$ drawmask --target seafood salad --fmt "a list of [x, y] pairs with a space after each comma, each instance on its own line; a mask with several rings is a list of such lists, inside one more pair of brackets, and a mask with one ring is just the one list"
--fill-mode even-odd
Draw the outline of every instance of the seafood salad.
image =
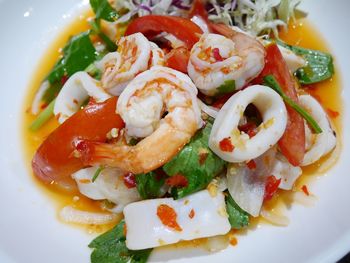
[[[288, 218], [269, 211], [265, 205], [277, 198], [281, 191], [312, 198], [305, 184], [301, 190], [294, 187], [303, 174], [303, 169], [328, 157], [340, 146], [332, 119], [340, 114], [323, 106], [320, 99], [309, 92], [311, 86], [331, 79], [334, 73], [333, 57], [325, 52], [288, 44], [279, 37], [281, 31], [287, 32], [288, 26], [306, 14], [296, 8], [300, 1], [240, 0], [235, 1], [197, 0], [166, 1], [123, 0], [117, 1], [89, 0], [94, 15], [89, 18], [89, 29], [71, 37], [61, 51], [61, 56], [38, 88], [32, 102], [30, 114], [36, 117], [28, 129], [34, 134], [54, 123], [33, 156], [31, 164], [35, 177], [47, 187], [58, 187], [61, 195], [73, 196], [73, 202], [59, 210], [59, 216], [65, 222], [90, 225], [108, 225], [113, 227], [92, 241], [88, 246], [92, 249], [91, 262], [146, 262], [155, 248], [180, 242], [201, 239], [216, 243], [222, 236], [229, 244], [236, 242], [231, 231], [247, 228], [254, 218], [261, 218], [280, 226], [288, 225]], [[93, 212], [73, 204], [84, 198], [94, 204]], [[225, 248], [216, 246], [211, 251]]]

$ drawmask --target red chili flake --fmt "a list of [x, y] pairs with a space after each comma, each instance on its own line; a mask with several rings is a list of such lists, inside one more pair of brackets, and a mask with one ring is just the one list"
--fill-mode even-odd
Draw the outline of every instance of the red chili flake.
[[237, 238], [232, 236], [232, 237], [229, 238], [229, 242], [232, 246], [236, 246], [238, 243], [238, 242]]
[[61, 84], [64, 85], [68, 79], [68, 76], [67, 75], [63, 75], [61, 79]]
[[251, 170], [257, 169], [256, 168], [256, 164], [254, 160], [250, 160], [247, 164], [247, 167]]
[[162, 204], [157, 207], [157, 215], [160, 220], [161, 220], [162, 224], [177, 231], [182, 231], [182, 228], [178, 225], [177, 220], [177, 215], [174, 209], [171, 207], [165, 204]]
[[193, 209], [191, 209], [191, 210], [188, 216], [189, 216], [190, 220], [191, 219], [195, 216], [195, 213]]
[[214, 48], [213, 50], [212, 48], [212, 52], [214, 57], [216, 61], [223, 61], [224, 59], [220, 54], [220, 50], [218, 48]]
[[41, 109], [45, 109], [48, 105], [47, 103], [42, 103], [40, 107]]
[[188, 181], [187, 179], [184, 175], [180, 174], [176, 174], [166, 179], [165, 183], [170, 186], [173, 187], [186, 187], [188, 185]]
[[136, 183], [135, 176], [133, 173], [129, 172], [124, 175], [124, 183], [127, 188], [132, 188], [136, 187]]
[[338, 111], [333, 111], [332, 109], [328, 108], [326, 110], [329, 116], [333, 119], [337, 118], [340, 114]]
[[200, 165], [204, 165], [207, 158], [209, 154], [208, 152], [202, 152], [204, 153], [199, 153], [199, 163]]
[[239, 130], [245, 132], [243, 133], [249, 134], [247, 135], [251, 138], [254, 137], [257, 133], [257, 127], [255, 123], [253, 122], [246, 122], [248, 123], [238, 126], [238, 128]]
[[265, 188], [264, 201], [270, 200], [276, 192], [281, 181], [281, 178], [277, 180], [275, 176], [271, 175], [267, 177], [267, 182], [266, 180]]
[[310, 194], [306, 185], [303, 185], [301, 188], [304, 193], [308, 196], [310, 195]]
[[74, 99], [73, 98], [73, 103], [77, 105], [78, 105], [78, 100]]
[[227, 152], [233, 152], [234, 148], [234, 146], [233, 146], [231, 141], [229, 137], [227, 138], [225, 138], [219, 142], [219, 146], [222, 151]]

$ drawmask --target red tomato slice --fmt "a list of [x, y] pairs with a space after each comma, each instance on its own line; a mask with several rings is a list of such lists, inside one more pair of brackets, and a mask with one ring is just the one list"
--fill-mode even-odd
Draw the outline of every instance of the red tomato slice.
[[188, 49], [184, 47], [180, 47], [170, 51], [166, 56], [166, 65], [169, 67], [182, 72], [185, 73], [187, 73], [187, 67], [190, 55], [190, 53]]
[[57, 181], [64, 180], [74, 172], [82, 168], [83, 164], [81, 160], [73, 156], [73, 152], [78, 141], [84, 139], [102, 142], [106, 141], [106, 134], [113, 128], [120, 128], [124, 127], [124, 123], [119, 115], [115, 113], [117, 98], [115, 97], [102, 103], [90, 104], [78, 112], [68, 119], [49, 135], [45, 141], [41, 145], [36, 152], [32, 161], [32, 168], [35, 175], [41, 180], [49, 183], [53, 181]]
[[169, 16], [153, 15], [149, 15], [134, 19], [129, 25], [124, 35], [130, 35], [139, 32], [143, 33], [147, 37], [152, 37], [161, 32], [166, 32], [172, 34], [179, 39], [183, 41], [188, 49], [191, 49], [194, 44], [198, 41], [202, 31], [197, 25], [190, 20], [185, 18]]
[[204, 0], [194, 0], [192, 6], [192, 7], [189, 13], [189, 17], [191, 18], [195, 16], [198, 16], [202, 18], [206, 22], [208, 22], [208, 13], [206, 9], [205, 10], [205, 5], [203, 1]]
[[[278, 143], [282, 153], [292, 165], [299, 166], [304, 157], [305, 151], [305, 130], [303, 118], [294, 110], [290, 106], [286, 105], [288, 116], [287, 126], [284, 134]], [[298, 102], [298, 98], [296, 88], [298, 84], [290, 72], [287, 65], [282, 56], [276, 44], [271, 44], [266, 47], [266, 57], [265, 66], [258, 78], [254, 80], [254, 83], [263, 83], [263, 77], [270, 74], [274, 75], [276, 79], [287, 96], [289, 96], [293, 101]]]

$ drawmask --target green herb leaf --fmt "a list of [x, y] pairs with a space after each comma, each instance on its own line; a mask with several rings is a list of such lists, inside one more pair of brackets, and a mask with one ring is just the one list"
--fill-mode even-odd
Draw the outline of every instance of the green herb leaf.
[[114, 22], [118, 17], [119, 16], [116, 10], [114, 10], [107, 0], [90, 0], [90, 4], [95, 14], [97, 20], [98, 19], [102, 19], [110, 22]]
[[234, 92], [236, 87], [235, 82], [235, 80], [225, 80], [223, 84], [218, 87], [218, 92], [214, 95], [218, 96], [223, 95], [225, 94]]
[[324, 52], [303, 48], [302, 47], [289, 45], [281, 41], [278, 41], [278, 44], [290, 50], [296, 54], [303, 57], [307, 61], [307, 65], [299, 69], [295, 72], [295, 76], [299, 79], [300, 84], [310, 84], [315, 83], [331, 78], [334, 73], [333, 59], [331, 55]]
[[228, 218], [232, 228], [235, 229], [240, 229], [244, 227], [249, 225], [249, 214], [240, 208], [233, 199], [229, 193], [228, 194], [225, 199], [226, 201], [226, 210], [229, 216], [229, 218]]
[[140, 195], [143, 199], [149, 199], [162, 197], [165, 194], [162, 192], [162, 188], [165, 182], [165, 176], [163, 176], [155, 171], [153, 171], [146, 174], [140, 174], [135, 177], [136, 181], [137, 189]]
[[273, 75], [268, 75], [264, 77], [264, 84], [270, 87], [278, 93], [286, 103], [302, 116], [308, 123], [315, 133], [322, 133], [322, 130], [315, 120], [313, 118], [305, 109], [295, 102], [285, 94]]
[[198, 131], [196, 135], [191, 140], [172, 160], [163, 166], [163, 170], [170, 176], [180, 174], [186, 177], [189, 184], [185, 187], [180, 188], [172, 187], [172, 194], [175, 199], [181, 198], [205, 188], [218, 173], [223, 170], [226, 162], [217, 156], [209, 149], [208, 144], [209, 137], [212, 127], [212, 120], [210, 120], [202, 130]]
[[89, 35], [89, 31], [77, 35], [71, 38], [67, 44], [63, 49], [63, 56], [56, 64], [53, 69], [49, 74], [47, 78], [51, 84], [56, 82], [60, 82], [63, 76], [69, 77], [75, 73], [83, 70], [93, 62], [96, 58], [96, 51], [90, 39]]
[[90, 248], [94, 249], [91, 255], [91, 263], [126, 263], [128, 262], [143, 263], [147, 262], [147, 260], [152, 250], [153, 249], [140, 250], [136, 251], [130, 250], [126, 247], [124, 229], [125, 222], [123, 220], [112, 229], [96, 238], [89, 244]]
[[53, 111], [55, 102], [55, 99], [50, 102], [50, 103], [37, 117], [32, 123], [29, 128], [32, 131], [36, 131], [42, 127], [53, 115]]
[[92, 31], [99, 36], [106, 45], [108, 51], [111, 52], [115, 51], [117, 49], [117, 45], [101, 30], [100, 24], [100, 20], [96, 18], [96, 19], [91, 21], [90, 24], [92, 28]]
[[101, 173], [103, 171], [104, 167], [100, 165], [96, 170], [93, 176], [92, 181], [92, 182], [96, 182], [95, 181]]

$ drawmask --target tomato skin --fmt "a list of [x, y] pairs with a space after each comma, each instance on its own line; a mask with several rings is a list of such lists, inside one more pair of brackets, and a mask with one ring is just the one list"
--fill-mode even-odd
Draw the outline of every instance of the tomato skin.
[[[292, 165], [299, 166], [304, 158], [305, 150], [305, 130], [303, 118], [293, 109], [288, 105], [286, 105], [288, 116], [287, 127], [282, 137], [279, 141], [278, 144], [282, 153]], [[265, 66], [262, 72], [254, 82], [259, 84], [263, 83], [263, 77], [272, 73], [278, 82], [286, 95], [290, 97], [294, 101], [298, 103], [298, 98], [296, 88], [298, 84], [290, 72], [286, 63], [283, 58], [281, 53], [275, 43], [266, 46], [266, 51]]]
[[147, 37], [152, 37], [161, 32], [166, 32], [172, 34], [179, 39], [183, 41], [188, 49], [191, 49], [194, 44], [199, 41], [200, 34], [202, 34], [202, 31], [199, 26], [198, 26], [190, 20], [185, 18], [169, 16], [155, 15], [149, 15], [134, 19], [129, 25], [125, 33], [126, 36], [139, 32], [143, 33]]
[[188, 49], [184, 47], [178, 47], [180, 48], [172, 49], [166, 56], [166, 66], [184, 73], [187, 73], [187, 67], [190, 55], [190, 53]]
[[68, 119], [49, 135], [37, 150], [32, 160], [32, 168], [35, 175], [42, 181], [49, 183], [53, 181], [58, 181], [63, 180], [79, 169], [83, 168], [83, 164], [80, 159], [73, 156], [76, 144], [82, 139], [105, 142], [107, 133], [113, 128], [122, 128], [124, 124], [120, 116], [115, 113], [117, 98], [114, 97], [102, 103], [90, 104], [76, 113]]

